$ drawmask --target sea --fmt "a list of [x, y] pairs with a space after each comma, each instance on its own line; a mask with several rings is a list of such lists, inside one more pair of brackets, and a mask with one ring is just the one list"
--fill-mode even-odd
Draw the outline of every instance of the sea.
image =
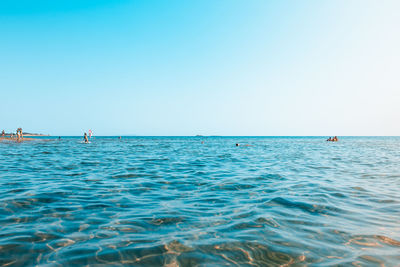
[[0, 266], [400, 266], [400, 137], [339, 137], [339, 142], [326, 142], [326, 137], [123, 137], [92, 137], [89, 144], [85, 144], [82, 137], [60, 137], [56, 136], [21, 143], [0, 142]]

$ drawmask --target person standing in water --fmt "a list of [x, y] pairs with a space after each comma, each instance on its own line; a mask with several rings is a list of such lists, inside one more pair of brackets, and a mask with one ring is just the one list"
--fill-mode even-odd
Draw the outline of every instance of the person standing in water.
[[84, 134], [84, 141], [85, 143], [89, 143], [88, 137], [86, 131]]
[[23, 140], [22, 128], [18, 128], [16, 132], [17, 136], [17, 141], [19, 142]]

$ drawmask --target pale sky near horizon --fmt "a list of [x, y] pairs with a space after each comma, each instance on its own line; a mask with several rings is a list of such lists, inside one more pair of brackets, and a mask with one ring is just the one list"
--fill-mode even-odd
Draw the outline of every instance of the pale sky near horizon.
[[314, 1], [210, 0], [180, 1], [114, 1], [42, 0], [34, 1], [2, 0], [0, 6], [0, 130], [13, 131], [20, 126], [26, 131], [57, 135], [79, 135], [91, 128], [95, 135], [320, 135], [400, 135], [398, 119], [400, 115], [400, 1], [366, 1], [362, 0]]

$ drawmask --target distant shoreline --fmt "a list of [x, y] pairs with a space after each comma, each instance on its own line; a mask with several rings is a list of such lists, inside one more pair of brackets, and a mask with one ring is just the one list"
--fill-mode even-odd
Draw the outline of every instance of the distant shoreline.
[[51, 136], [49, 135], [42, 134], [28, 133], [23, 133], [24, 138], [26, 136], [32, 137], [37, 136], [42, 136], [40, 137], [45, 136]]
[[26, 138], [25, 137], [19, 141], [17, 141], [17, 140], [16, 136], [12, 137], [9, 137], [5, 136], [6, 137], [1, 136], [3, 137], [0, 137], [0, 141], [11, 141], [19, 142], [28, 141], [38, 140], [42, 140], [44, 139], [29, 138], [30, 137]]
[[5, 133], [5, 135], [4, 136], [0, 136], [0, 142], [5, 142], [3, 141], [10, 142], [16, 142], [33, 141], [37, 140], [36, 141], [40, 140], [42, 141], [47, 139], [37, 138], [34, 137], [50, 137], [50, 135], [41, 134], [33, 133], [23, 133], [23, 138], [18, 141], [17, 139], [17, 135], [13, 133]]
[[[49, 134], [45, 135], [47, 134], [32, 133], [23, 132], [23, 134], [22, 132], [23, 136], [30, 136], [28, 137], [33, 136], [50, 136]], [[5, 136], [17, 135], [16, 134], [16, 133], [5, 133]], [[3, 137], [4, 137], [4, 136], [0, 136]]]

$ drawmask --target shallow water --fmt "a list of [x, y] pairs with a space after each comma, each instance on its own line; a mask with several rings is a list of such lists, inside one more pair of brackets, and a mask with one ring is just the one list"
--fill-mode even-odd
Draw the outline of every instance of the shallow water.
[[[343, 265], [394, 266], [400, 262], [400, 137], [344, 137], [337, 143], [325, 142], [324, 138], [312, 137], [287, 138], [267, 137], [152, 137], [94, 138], [90, 144], [80, 144], [81, 138], [64, 137], [60, 140], [26, 142], [21, 144], [0, 142], [0, 265], [13, 266], [40, 265], [44, 266], [109, 265], [136, 265], [208, 266], [229, 265], [252, 266], [306, 265], [317, 266]], [[244, 144], [236, 148], [235, 143]]]

